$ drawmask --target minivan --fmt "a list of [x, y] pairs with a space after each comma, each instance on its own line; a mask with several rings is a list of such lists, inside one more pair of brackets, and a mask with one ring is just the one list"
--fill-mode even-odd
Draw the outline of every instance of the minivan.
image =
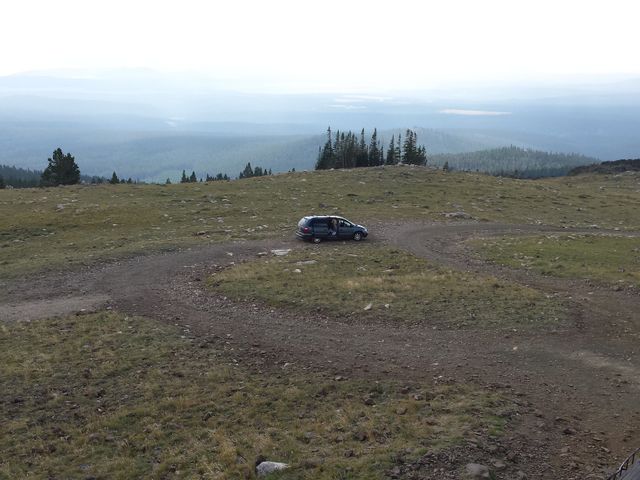
[[336, 216], [304, 216], [298, 223], [296, 234], [300, 239], [311, 241], [315, 243], [319, 243], [324, 240], [342, 240], [351, 239], [359, 241], [367, 237], [368, 231], [366, 227], [352, 222], [342, 217]]

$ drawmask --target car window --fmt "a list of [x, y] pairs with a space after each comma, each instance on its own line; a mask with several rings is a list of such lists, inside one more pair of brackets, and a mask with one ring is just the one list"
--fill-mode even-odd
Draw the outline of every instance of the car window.
[[339, 226], [342, 227], [352, 227], [353, 225], [349, 222], [345, 220], [340, 220], [339, 222]]

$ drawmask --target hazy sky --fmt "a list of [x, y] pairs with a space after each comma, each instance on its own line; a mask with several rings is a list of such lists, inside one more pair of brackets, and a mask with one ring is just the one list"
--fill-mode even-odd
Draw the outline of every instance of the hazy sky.
[[173, 71], [195, 71], [238, 80], [245, 85], [278, 85], [302, 90], [423, 88], [452, 82], [576, 78], [585, 75], [640, 75], [637, 27], [640, 9], [638, 0], [491, 0], [384, 1], [224, 0], [161, 0], [5, 0], [0, 14], [0, 75], [43, 69], [149, 68]]

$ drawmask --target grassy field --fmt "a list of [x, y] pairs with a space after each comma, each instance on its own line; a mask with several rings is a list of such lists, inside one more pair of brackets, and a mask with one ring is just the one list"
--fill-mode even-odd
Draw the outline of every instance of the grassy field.
[[565, 317], [566, 311], [559, 301], [533, 289], [487, 277], [455, 271], [431, 265], [427, 261], [396, 249], [354, 243], [337, 244], [310, 245], [281, 257], [269, 257], [236, 265], [212, 276], [209, 281], [211, 286], [221, 293], [240, 300], [258, 300], [274, 306], [293, 308], [301, 311], [318, 310], [330, 315], [368, 320], [381, 319], [407, 324], [438, 325], [449, 327], [540, 327], [561, 322]]
[[621, 286], [630, 285], [640, 288], [640, 238], [635, 237], [599, 235], [573, 235], [549, 235], [520, 238], [506, 238], [486, 240], [478, 240], [471, 242], [484, 257], [494, 262], [513, 267], [531, 269], [542, 274], [568, 278], [584, 278], [607, 284], [613, 284]]
[[380, 479], [399, 453], [408, 458], [456, 444], [471, 436], [501, 435], [508, 417], [514, 412], [512, 404], [494, 394], [455, 385], [432, 387], [413, 385], [407, 390], [402, 383], [353, 380], [336, 381], [327, 375], [297, 372], [293, 367], [262, 376], [248, 371], [211, 345], [192, 342], [176, 327], [108, 312], [42, 321], [0, 325], [0, 376], [4, 387], [0, 391], [0, 478], [88, 478], [105, 479], [158, 478], [196, 478], [209, 479], [254, 478], [253, 466], [258, 455], [292, 464], [292, 470], [272, 478], [340, 479]]
[[0, 277], [18, 276], [50, 267], [55, 268], [136, 253], [238, 239], [291, 234], [298, 220], [304, 215], [312, 213], [339, 213], [362, 222], [390, 219], [426, 219], [442, 221], [446, 212], [464, 211], [477, 220], [580, 226], [597, 225], [610, 228], [640, 229], [640, 175], [586, 176], [530, 181], [506, 179], [471, 173], [448, 173], [424, 168], [387, 167], [379, 168], [287, 174], [229, 182], [213, 182], [209, 184], [82, 186], [17, 190], [0, 190]]

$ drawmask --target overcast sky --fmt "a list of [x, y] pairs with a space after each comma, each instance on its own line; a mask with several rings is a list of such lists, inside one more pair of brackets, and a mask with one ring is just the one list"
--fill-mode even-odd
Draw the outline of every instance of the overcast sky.
[[640, 53], [637, 32], [640, 9], [638, 0], [486, 0], [388, 1], [222, 0], [108, 0], [5, 0], [0, 13], [0, 76], [25, 71], [56, 69], [149, 68], [165, 71], [193, 71], [237, 80], [246, 86], [277, 85], [300, 90], [364, 89], [371, 90], [418, 89], [454, 83], [536, 80], [555, 81], [577, 79], [586, 76], [640, 76]]

